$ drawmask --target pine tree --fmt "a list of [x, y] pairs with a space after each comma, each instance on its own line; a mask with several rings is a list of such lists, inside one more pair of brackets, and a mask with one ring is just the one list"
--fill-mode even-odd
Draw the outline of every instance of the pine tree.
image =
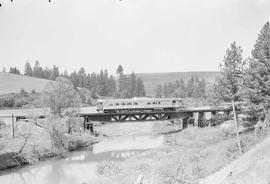
[[40, 78], [43, 78], [43, 74], [42, 67], [41, 67], [39, 62], [40, 61], [36, 60], [35, 64], [34, 64], [32, 76]]
[[206, 84], [205, 79], [203, 79], [199, 82], [198, 89], [199, 95], [197, 96], [202, 97], [206, 97]]
[[106, 83], [105, 80], [105, 76], [103, 70], [101, 70], [98, 76], [97, 92], [97, 93], [102, 96], [106, 96], [106, 85], [105, 87]]
[[163, 86], [163, 95], [166, 99], [169, 95], [168, 84], [166, 83], [164, 83]]
[[132, 72], [129, 77], [129, 91], [128, 89], [129, 95], [130, 97], [134, 97], [135, 95], [136, 79], [137, 81], [136, 76], [134, 72]]
[[116, 74], [123, 74], [123, 68], [121, 64], [120, 64], [117, 69], [116, 72]]
[[54, 65], [52, 71], [52, 72], [49, 78], [51, 80], [55, 80], [59, 75], [59, 68], [58, 67]]
[[134, 91], [134, 97], [144, 97], [146, 94], [144, 85], [142, 79], [138, 78], [136, 81], [136, 83]]
[[199, 86], [200, 88], [199, 83], [200, 85], [200, 81], [198, 77], [199, 76], [195, 76], [194, 84], [194, 88], [192, 92], [192, 97], [196, 98], [200, 97], [200, 91]]
[[158, 98], [161, 98], [162, 96], [162, 85], [158, 85], [156, 89], [156, 94], [154, 95]]
[[252, 52], [252, 58], [249, 59], [249, 65], [247, 70], [247, 74], [245, 78], [246, 93], [249, 99], [254, 105], [258, 105], [259, 106], [254, 108], [261, 108], [262, 105], [267, 111], [269, 109], [270, 105], [270, 25], [268, 21], [263, 27], [259, 34], [253, 49]]
[[244, 69], [245, 63], [242, 58], [242, 54], [243, 50], [242, 51], [241, 47], [236, 45], [236, 42], [233, 42], [230, 46], [226, 51], [223, 62], [220, 65], [221, 76], [217, 78], [216, 82], [215, 83], [214, 92], [216, 96], [219, 100], [224, 101], [230, 102], [233, 100], [238, 102], [241, 98], [241, 91], [243, 79]]
[[27, 61], [25, 65], [24, 74], [24, 75], [31, 76], [32, 76], [32, 71], [33, 73], [32, 68], [29, 62]]
[[189, 79], [191, 80], [188, 80], [186, 88], [186, 94], [188, 97], [192, 97], [193, 92], [194, 88], [194, 77], [193, 76]]
[[108, 90], [108, 96], [113, 96], [116, 90], [116, 82], [113, 76], [111, 75], [108, 82], [108, 88], [109, 92]]
[[77, 71], [75, 71], [71, 73], [70, 78], [71, 81], [75, 88], [77, 88], [79, 84], [79, 81], [78, 76], [76, 72]]
[[10, 69], [9, 73], [18, 74], [20, 74], [19, 68], [18, 70], [16, 67], [10, 67]]
[[77, 74], [78, 80], [78, 87], [85, 87], [86, 85], [86, 76], [85, 69], [82, 67], [81, 67]]
[[68, 73], [66, 69], [62, 75], [64, 78], [68, 79], [69, 78], [69, 74]]
[[185, 84], [183, 78], [182, 80], [181, 78], [180, 83], [179, 90], [180, 88], [179, 92], [179, 96], [182, 97], [186, 97], [186, 89]]

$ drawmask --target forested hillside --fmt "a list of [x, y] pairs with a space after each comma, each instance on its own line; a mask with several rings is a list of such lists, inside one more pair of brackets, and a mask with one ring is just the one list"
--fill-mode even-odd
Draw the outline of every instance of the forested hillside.
[[143, 80], [145, 86], [146, 94], [149, 95], [155, 95], [158, 85], [171, 82], [176, 82], [174, 81], [179, 80], [183, 79], [183, 80], [186, 84], [192, 77], [196, 78], [197, 76], [200, 80], [203, 79], [204, 79], [206, 83], [206, 88], [208, 88], [214, 83], [217, 76], [219, 76], [220, 73], [216, 71], [210, 71], [208, 72], [177, 72], [157, 73], [140, 73], [136, 74], [137, 76]]

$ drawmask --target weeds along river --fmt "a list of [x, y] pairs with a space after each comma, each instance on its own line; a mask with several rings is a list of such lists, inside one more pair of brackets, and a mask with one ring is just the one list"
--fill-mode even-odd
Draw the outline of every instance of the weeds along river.
[[103, 161], [108, 160], [121, 161], [147, 150], [157, 148], [163, 145], [163, 135], [153, 133], [155, 128], [155, 122], [145, 122], [143, 123], [135, 123], [113, 124], [98, 127], [99, 131], [105, 133], [110, 133], [111, 136], [94, 145], [83, 150], [69, 153], [68, 156], [62, 159], [53, 159], [41, 162], [21, 168], [13, 169], [0, 173], [0, 184], [71, 184], [94, 183], [98, 183], [102, 179], [97, 170], [97, 164]]

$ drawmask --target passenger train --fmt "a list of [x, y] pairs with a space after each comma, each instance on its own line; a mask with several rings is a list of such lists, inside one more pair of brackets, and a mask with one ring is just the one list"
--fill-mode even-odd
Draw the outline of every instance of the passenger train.
[[105, 113], [113, 113], [125, 111], [146, 111], [144, 110], [153, 111], [173, 111], [182, 110], [183, 108], [183, 104], [181, 99], [179, 98], [133, 98], [131, 99], [99, 99], [97, 102], [97, 111], [101, 111]]

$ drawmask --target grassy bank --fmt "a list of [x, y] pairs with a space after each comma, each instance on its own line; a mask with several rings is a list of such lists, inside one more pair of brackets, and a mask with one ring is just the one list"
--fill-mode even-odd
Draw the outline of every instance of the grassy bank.
[[[235, 137], [230, 132], [220, 128], [189, 128], [181, 132], [164, 136], [165, 140], [164, 144], [161, 148], [145, 152], [139, 155], [130, 158], [122, 162], [105, 161], [99, 164], [97, 170], [100, 175], [106, 178], [111, 178], [110, 183], [134, 183], [137, 179], [139, 175], [143, 175], [143, 183], [159, 184], [174, 183], [197, 183], [200, 179], [210, 175], [219, 170], [239, 157], [239, 154]], [[241, 135], [243, 149], [245, 152], [251, 148], [255, 144], [255, 140], [253, 138], [253, 133], [249, 133]]]
[[[89, 132], [77, 131], [71, 134], [65, 133], [59, 135], [59, 131], [55, 133], [54, 137], [58, 136], [58, 145], [52, 144], [52, 136], [46, 128], [38, 126], [33, 123], [29, 122], [20, 122], [16, 129], [16, 134], [14, 138], [8, 134], [0, 138], [0, 170], [18, 166], [28, 163], [34, 163], [38, 161], [44, 160], [51, 157], [60, 156], [64, 156], [67, 152], [75, 150], [98, 142], [98, 139], [89, 134]], [[14, 159], [14, 155], [16, 155], [21, 159], [26, 160], [23, 164], [19, 163]]]

